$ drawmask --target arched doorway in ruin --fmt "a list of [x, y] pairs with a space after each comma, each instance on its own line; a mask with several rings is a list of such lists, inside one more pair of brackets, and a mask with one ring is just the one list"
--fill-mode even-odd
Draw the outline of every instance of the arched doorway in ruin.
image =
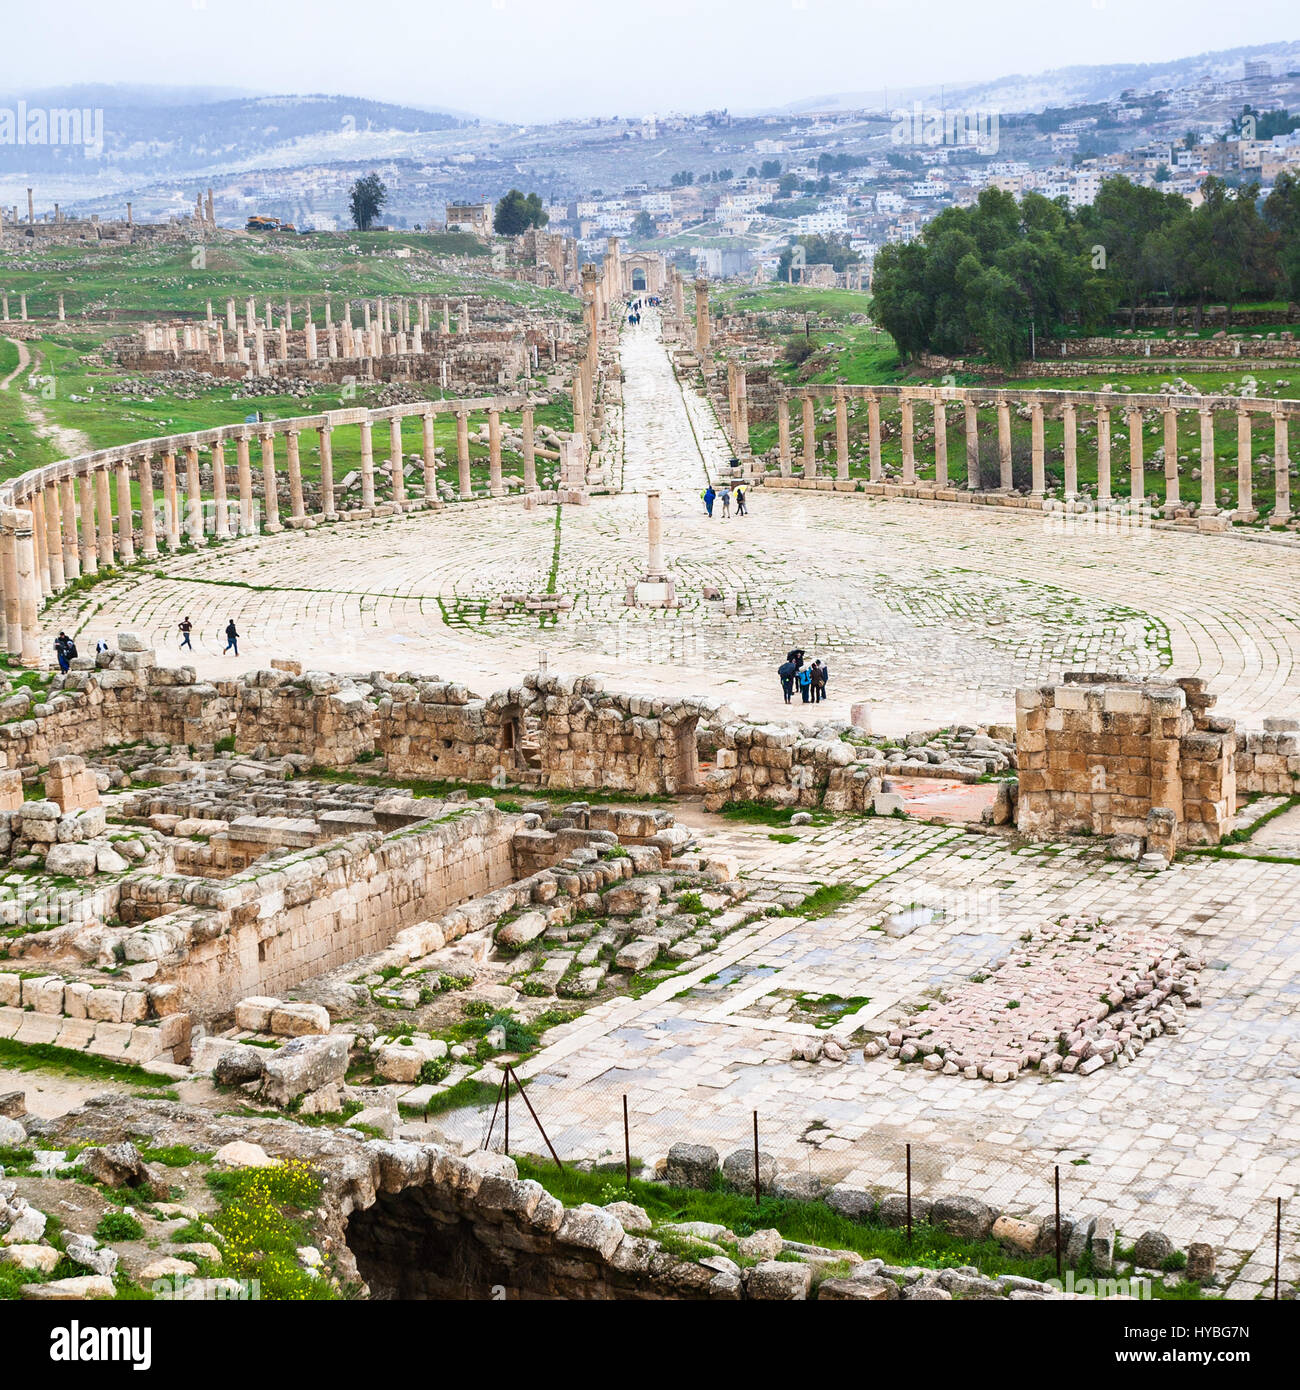
[[695, 791], [699, 782], [699, 763], [697, 743], [697, 731], [698, 717], [691, 717], [683, 720], [668, 729], [669, 745], [665, 769], [666, 781], [670, 783], [668, 790], [676, 795]]
[[647, 289], [647, 281], [645, 271], [639, 267], [634, 267], [631, 274], [631, 286], [633, 293], [644, 293]]

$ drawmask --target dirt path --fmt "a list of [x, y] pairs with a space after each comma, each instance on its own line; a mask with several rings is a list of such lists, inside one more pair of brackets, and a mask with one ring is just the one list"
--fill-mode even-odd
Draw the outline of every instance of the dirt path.
[[26, 370], [30, 364], [31, 358], [24, 342], [20, 340], [11, 338], [6, 340], [11, 342], [16, 346], [18, 353], [18, 365], [0, 383], [0, 390], [8, 390], [12, 381]]
[[[40, 403], [40, 397], [20, 388], [19, 393], [35, 433], [41, 438], [51, 441], [65, 458], [87, 452], [93, 447], [88, 437], [80, 431], [62, 426], [50, 417]], [[16, 339], [8, 339], [18, 347], [19, 364], [0, 384], [0, 389], [8, 390], [12, 381], [23, 373], [39, 371], [42, 360], [41, 353], [30, 353], [25, 343]]]

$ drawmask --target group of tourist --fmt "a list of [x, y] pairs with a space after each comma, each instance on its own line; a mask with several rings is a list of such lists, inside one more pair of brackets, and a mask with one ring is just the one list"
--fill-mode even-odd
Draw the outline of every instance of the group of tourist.
[[[228, 621], [225, 631], [227, 641], [222, 655], [232, 652], [238, 657], [238, 641], [239, 635], [233, 618]], [[180, 649], [188, 649], [193, 650], [191, 639], [193, 624], [187, 615], [177, 626], [180, 633]]]
[[701, 494], [706, 512], [709, 517], [713, 517], [715, 503], [720, 505], [722, 518], [730, 518], [732, 503], [734, 499], [737, 516], [748, 515], [748, 494], [744, 484], [738, 482], [733, 490], [728, 482], [723, 481], [720, 493], [709, 483]]
[[803, 649], [792, 649], [785, 660], [777, 669], [783, 693], [784, 703], [791, 704], [794, 690], [798, 689], [803, 703], [815, 703], [825, 700], [829, 673], [829, 667], [818, 658], [810, 664], [805, 664], [805, 653]]

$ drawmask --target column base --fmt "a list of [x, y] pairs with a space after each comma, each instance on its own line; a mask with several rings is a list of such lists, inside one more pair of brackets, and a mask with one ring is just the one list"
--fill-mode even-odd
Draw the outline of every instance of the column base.
[[263, 532], [267, 534], [273, 534], [280, 533], [284, 528], [282, 524], [278, 521], [269, 521], [263, 524]]

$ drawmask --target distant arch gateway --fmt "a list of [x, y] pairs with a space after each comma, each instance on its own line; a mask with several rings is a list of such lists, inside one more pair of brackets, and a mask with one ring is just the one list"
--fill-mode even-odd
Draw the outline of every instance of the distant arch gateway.
[[642, 294], [661, 295], [666, 281], [666, 270], [663, 258], [659, 253], [639, 252], [619, 256], [623, 295]]

